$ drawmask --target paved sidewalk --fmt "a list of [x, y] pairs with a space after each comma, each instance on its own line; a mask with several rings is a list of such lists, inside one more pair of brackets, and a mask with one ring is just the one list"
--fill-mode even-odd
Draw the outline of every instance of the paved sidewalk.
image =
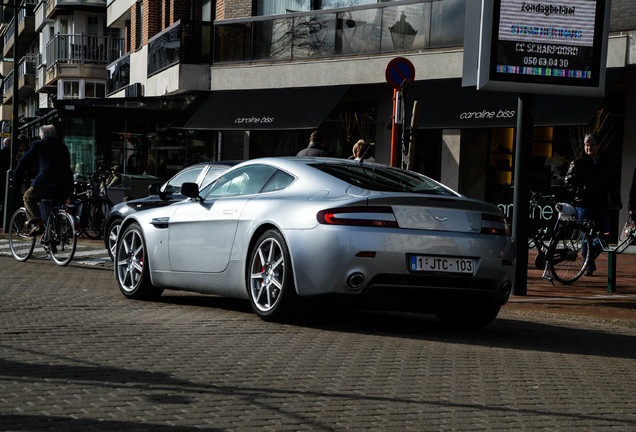
[[583, 276], [577, 281], [570, 285], [564, 285], [557, 282], [551, 283], [542, 279], [543, 270], [534, 269], [534, 252], [530, 251], [527, 287], [527, 296], [513, 296], [503, 310], [521, 310], [521, 311], [590, 316], [599, 319], [629, 321], [636, 327], [636, 255], [630, 253], [616, 254], [616, 293], [610, 293], [608, 289], [608, 254], [603, 254], [596, 260], [597, 270], [593, 277]]

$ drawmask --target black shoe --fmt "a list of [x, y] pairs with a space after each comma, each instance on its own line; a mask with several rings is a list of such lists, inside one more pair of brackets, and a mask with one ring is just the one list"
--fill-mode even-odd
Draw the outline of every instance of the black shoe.
[[590, 270], [589, 270], [587, 271], [586, 271], [585, 275], [588, 276], [594, 276], [594, 271]]

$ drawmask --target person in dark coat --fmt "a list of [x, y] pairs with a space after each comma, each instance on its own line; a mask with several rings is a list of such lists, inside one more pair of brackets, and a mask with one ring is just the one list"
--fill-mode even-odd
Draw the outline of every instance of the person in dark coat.
[[296, 156], [301, 157], [305, 156], [324, 157], [329, 157], [330, 153], [326, 149], [325, 143], [321, 133], [318, 131], [314, 131], [310, 137], [310, 141], [308, 147], [300, 151]]
[[[610, 209], [618, 210], [622, 209], [618, 179], [611, 164], [600, 151], [600, 138], [594, 134], [587, 134], [584, 139], [584, 155], [571, 162], [565, 177], [565, 187], [572, 199], [579, 219], [592, 220], [598, 230], [602, 233], [610, 232], [611, 228], [610, 217]], [[591, 276], [596, 269], [595, 260], [602, 250], [596, 238], [592, 246], [593, 254], [587, 269], [587, 275]], [[585, 253], [587, 245], [583, 244]]]
[[33, 225], [29, 235], [37, 235], [42, 233], [44, 229], [38, 201], [45, 199], [50, 199], [56, 201], [64, 200], [72, 194], [73, 186], [73, 173], [70, 166], [70, 154], [65, 144], [57, 139], [55, 127], [51, 124], [40, 127], [40, 140], [35, 141], [20, 160], [13, 174], [12, 183], [16, 184], [23, 177], [25, 172], [33, 165], [37, 165], [37, 173], [23, 196], [24, 203], [28, 218], [27, 223]]

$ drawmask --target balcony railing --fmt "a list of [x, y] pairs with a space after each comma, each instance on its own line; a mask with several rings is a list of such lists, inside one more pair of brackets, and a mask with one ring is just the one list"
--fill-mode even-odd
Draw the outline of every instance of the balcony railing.
[[18, 77], [21, 78], [27, 75], [35, 75], [36, 65], [36, 54], [31, 54], [33, 55], [28, 55], [22, 58], [19, 63], [18, 68]]
[[87, 63], [103, 65], [107, 65], [120, 56], [123, 51], [124, 41], [122, 38], [114, 38], [110, 36], [99, 36], [79, 34], [57, 34], [46, 46], [46, 64], [48, 69], [59, 63]]
[[192, 64], [212, 64], [212, 24], [205, 22], [183, 21], [177, 22], [149, 40], [148, 45], [148, 56], [147, 73], [149, 77], [177, 63]]
[[107, 66], [108, 74], [106, 85], [106, 92], [108, 95], [120, 90], [130, 84], [130, 54], [126, 54], [126, 55], [117, 59], [117, 61]]
[[3, 37], [3, 44], [5, 47], [8, 46], [15, 33], [14, 23], [15, 17], [9, 22], [9, 23]]
[[286, 61], [292, 59], [303, 59], [429, 49], [462, 46], [463, 42], [466, 0], [405, 0], [366, 6], [297, 13], [244, 19], [214, 21], [215, 41], [214, 63], [273, 61]]

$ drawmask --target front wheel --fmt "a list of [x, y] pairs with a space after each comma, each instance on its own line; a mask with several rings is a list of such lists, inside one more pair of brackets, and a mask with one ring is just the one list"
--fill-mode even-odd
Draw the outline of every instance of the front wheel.
[[[575, 224], [570, 224], [563, 227], [556, 232], [546, 252], [546, 257], [551, 275], [559, 282], [565, 284], [570, 284], [579, 279], [583, 274], [588, 264], [591, 253], [590, 240], [588, 232]], [[584, 248], [584, 244], [589, 247]]]
[[116, 219], [110, 223], [106, 230], [105, 235], [105, 244], [109, 255], [112, 260], [114, 260], [115, 254], [118, 235], [121, 227], [122, 219]]
[[268, 321], [280, 321], [289, 317], [297, 303], [297, 296], [294, 287], [290, 257], [286, 243], [281, 234], [275, 230], [270, 230], [262, 234], [251, 251], [249, 257], [249, 265], [247, 275], [248, 292], [251, 305], [255, 313], [262, 319]]
[[56, 264], [61, 266], [65, 266], [69, 264], [73, 258], [77, 244], [77, 234], [75, 230], [75, 221], [73, 216], [62, 210], [57, 215], [55, 223], [50, 234], [49, 249], [51, 255]]
[[25, 208], [20, 208], [14, 212], [10, 220], [9, 227], [9, 243], [11, 251], [16, 260], [23, 262], [29, 259], [33, 253], [36, 240], [36, 237], [28, 235], [30, 229], [26, 226], [27, 216]]
[[115, 252], [115, 261], [114, 265], [116, 278], [121, 292], [124, 296], [134, 299], [151, 299], [159, 297], [164, 290], [153, 286], [150, 280], [149, 269], [149, 265], [147, 257], [147, 250], [141, 228], [138, 224], [134, 223], [125, 228], [118, 239]]

